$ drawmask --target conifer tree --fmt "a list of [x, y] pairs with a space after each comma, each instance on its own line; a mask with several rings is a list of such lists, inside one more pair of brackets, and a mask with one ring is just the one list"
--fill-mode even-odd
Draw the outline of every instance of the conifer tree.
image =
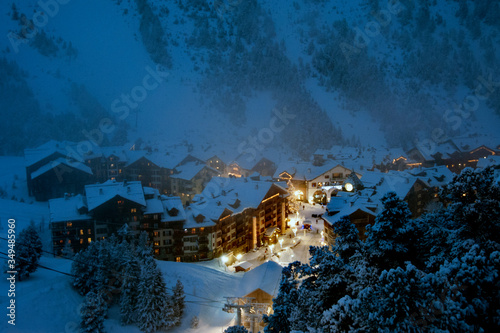
[[248, 330], [243, 326], [231, 326], [224, 330], [224, 333], [248, 333]]
[[409, 230], [409, 219], [411, 214], [406, 203], [400, 200], [394, 192], [388, 192], [382, 199], [383, 209], [377, 216], [373, 226], [367, 226], [367, 231], [368, 235], [365, 245], [367, 253], [371, 261], [373, 261], [374, 265], [381, 269], [387, 269], [402, 266], [407, 257], [408, 247], [411, 241], [411, 230]]
[[18, 272], [18, 276], [20, 280], [25, 277], [29, 277], [30, 273], [35, 272], [38, 267], [38, 262], [41, 256], [42, 250], [42, 243], [40, 238], [33, 223], [31, 223], [27, 228], [20, 232], [19, 237], [16, 243], [16, 255], [18, 260], [16, 260], [16, 271]]
[[154, 259], [150, 258], [144, 264], [141, 269], [141, 276], [139, 286], [139, 301], [137, 306], [138, 312], [138, 318], [139, 328], [146, 333], [156, 332], [158, 330], [174, 326], [173, 313], [166, 290], [166, 286], [161, 273], [157, 267]]
[[104, 325], [104, 320], [106, 313], [107, 307], [103, 298], [101, 294], [90, 291], [85, 298], [85, 302], [81, 310], [82, 320], [80, 326], [81, 332], [90, 333], [100, 333], [105, 332]]
[[125, 265], [123, 272], [123, 276], [121, 288], [120, 303], [120, 319], [122, 324], [131, 324], [136, 322], [138, 313], [137, 305], [138, 301], [138, 290], [140, 278], [140, 266], [138, 262], [134, 259], [130, 258], [130, 259]]
[[184, 311], [185, 304], [184, 301], [185, 297], [184, 293], [184, 289], [183, 285], [180, 280], [177, 280], [176, 284], [173, 290], [172, 300], [173, 302], [173, 314], [176, 326], [180, 325]]

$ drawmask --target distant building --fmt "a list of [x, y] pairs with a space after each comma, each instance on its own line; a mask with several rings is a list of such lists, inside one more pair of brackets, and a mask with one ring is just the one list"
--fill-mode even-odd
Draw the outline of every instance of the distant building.
[[89, 183], [93, 176], [92, 170], [81, 160], [68, 156], [68, 149], [72, 149], [75, 143], [69, 142], [64, 142], [50, 141], [45, 144], [35, 149], [25, 149], [26, 177], [29, 196], [34, 196], [37, 201], [46, 201], [50, 199], [64, 196], [65, 193], [82, 194], [84, 189], [84, 185]]
[[252, 316], [244, 313], [242, 319], [244, 326], [248, 329], [254, 327], [255, 331], [261, 330], [265, 325], [261, 320], [263, 314], [269, 315], [273, 313], [273, 299], [278, 295], [279, 287], [282, 275], [282, 266], [273, 261], [268, 261], [245, 273], [240, 283], [240, 288], [242, 297], [254, 298], [251, 301], [258, 312], [259, 316]]
[[[297, 193], [295, 195], [301, 200], [312, 203], [315, 202], [319, 203], [323, 201], [328, 202], [337, 189], [342, 187], [346, 179], [353, 171], [339, 164], [331, 163], [318, 166], [314, 166], [309, 163], [303, 162], [299, 163], [288, 162], [279, 165], [275, 173], [274, 178], [280, 180], [292, 183]], [[363, 176], [361, 173], [355, 172], [359, 179]]]
[[[222, 178], [216, 177], [208, 184], [202, 194], [196, 196], [187, 211], [188, 217], [188, 225], [193, 228], [197, 226], [210, 229], [213, 240], [209, 243], [212, 246], [210, 256], [215, 257], [227, 252], [240, 253], [245, 253], [256, 247], [269, 243], [277, 243], [276, 235], [281, 235], [287, 229], [288, 191], [275, 183], [248, 178]], [[270, 234], [274, 237], [268, 236], [270, 230], [274, 231]]]
[[60, 255], [65, 248], [69, 248], [75, 253], [87, 247], [95, 238], [95, 232], [94, 223], [90, 214], [89, 215], [85, 197], [81, 195], [72, 196], [67, 193], [63, 198], [53, 199], [49, 200], [50, 220], [50, 226], [52, 237], [52, 250], [56, 255]]
[[203, 189], [212, 178], [220, 175], [219, 171], [207, 166], [204, 162], [196, 161], [189, 161], [187, 163], [177, 166], [171, 176], [171, 193], [180, 197], [184, 204], [189, 201], [197, 194], [201, 193]]

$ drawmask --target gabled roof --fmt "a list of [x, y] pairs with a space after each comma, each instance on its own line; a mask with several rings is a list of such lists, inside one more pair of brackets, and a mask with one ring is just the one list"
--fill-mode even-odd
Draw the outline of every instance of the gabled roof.
[[149, 154], [148, 153], [147, 158], [155, 164], [160, 167], [168, 169], [174, 169], [185, 157], [185, 155], [179, 154], [168, 153], [166, 154], [157, 152], [153, 152]]
[[315, 166], [308, 162], [292, 162], [288, 161], [279, 165], [273, 177], [278, 179], [280, 174], [286, 171], [288, 174], [292, 175], [294, 180], [312, 180], [333, 169], [337, 167], [343, 168], [349, 171], [353, 171], [347, 167], [342, 165], [335, 161], [332, 161], [321, 166]]
[[243, 297], [256, 290], [259, 289], [274, 297], [277, 295], [281, 278], [282, 270], [282, 266], [277, 263], [273, 261], [267, 261], [259, 266], [245, 273], [240, 283], [240, 288]]
[[180, 197], [169, 197], [162, 194], [160, 197], [163, 208], [162, 222], [182, 221], [186, 220], [186, 213], [183, 206]]
[[64, 165], [70, 168], [79, 170], [90, 175], [93, 174], [91, 169], [83, 163], [78, 161], [71, 161], [64, 157], [60, 157], [56, 159], [47, 163], [31, 173], [31, 179], [34, 179], [59, 166]]
[[203, 163], [195, 162], [189, 162], [182, 165], [174, 167], [179, 172], [170, 176], [173, 178], [186, 180], [190, 181], [191, 180], [201, 171], [206, 168], [215, 172], [216, 173], [220, 173], [219, 171], [210, 167]]
[[454, 178], [455, 174], [449, 170], [446, 166], [442, 165], [443, 166], [438, 166], [427, 168], [414, 169], [406, 170], [405, 173], [416, 177], [420, 179], [430, 186], [442, 186], [448, 184]]
[[131, 201], [143, 206], [146, 206], [146, 202], [144, 196], [143, 188], [140, 181], [118, 182], [111, 180], [104, 182], [106, 183], [91, 185], [86, 185], [85, 188], [89, 212], [90, 211], [98, 207], [112, 199], [118, 197]]
[[76, 143], [68, 141], [61, 141], [51, 140], [36, 148], [32, 149], [25, 149], [24, 152], [25, 160], [25, 164], [27, 167], [32, 165], [53, 154], [57, 154], [63, 157], [69, 156], [73, 159], [80, 161], [84, 160], [77, 154], [70, 154], [70, 152], [75, 151]]
[[496, 165], [500, 165], [500, 155], [491, 155], [484, 158], [479, 158], [476, 167], [479, 168], [485, 168], [489, 166]]
[[229, 210], [235, 214], [243, 211], [248, 208], [257, 208], [266, 197], [270, 191], [276, 191], [286, 195], [287, 193], [285, 189], [276, 183], [266, 181], [254, 180], [250, 178], [232, 178], [214, 177], [206, 186], [202, 194], [195, 196], [191, 205], [192, 211], [198, 211], [208, 218], [216, 220], [221, 216], [225, 209]]
[[338, 221], [341, 217], [345, 216], [349, 216], [358, 211], [361, 211], [372, 216], [376, 216], [376, 213], [369, 209], [365, 206], [360, 204], [355, 204], [352, 206], [348, 205], [338, 212], [338, 213], [331, 216], [324, 214], [323, 217], [330, 225], [332, 225]]
[[92, 218], [87, 213], [87, 206], [85, 201], [85, 197], [79, 194], [78, 195], [69, 197], [53, 199], [49, 199], [50, 222], [64, 222], [68, 221], [89, 220]]

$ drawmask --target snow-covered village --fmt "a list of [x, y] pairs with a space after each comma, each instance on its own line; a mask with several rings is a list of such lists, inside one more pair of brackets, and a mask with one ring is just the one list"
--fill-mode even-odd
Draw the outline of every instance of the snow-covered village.
[[499, 332], [500, 323], [500, 3], [493, 1], [453, 0], [416, 1], [412, 0], [25, 0], [0, 3], [0, 164], [0, 307], [3, 311], [0, 333], [154, 332], [229, 333], [433, 332]]

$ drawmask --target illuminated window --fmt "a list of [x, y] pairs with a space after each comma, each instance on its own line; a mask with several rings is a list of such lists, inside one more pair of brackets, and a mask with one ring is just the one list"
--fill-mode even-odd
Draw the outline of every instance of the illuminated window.
[[83, 244], [83, 239], [80, 239], [80, 244]]
[[154, 233], [154, 237], [158, 237], [159, 234], [156, 230]]
[[90, 244], [92, 240], [91, 239], [89, 236], [88, 241], [89, 245]]
[[181, 258], [180, 257], [176, 257], [176, 262], [181, 262]]
[[200, 230], [202, 233], [204, 231], [204, 227], [201, 227]]
[[154, 246], [158, 246], [161, 244], [157, 241], [155, 241], [154, 244]]
[[195, 234], [196, 233], [196, 229], [194, 227], [191, 231], [192, 234]]
[[67, 227], [72, 227], [72, 222], [67, 222]]
[[137, 209], [136, 208], [132, 208], [131, 211], [131, 213], [136, 213], [137, 211]]
[[88, 234], [90, 235], [92, 233], [90, 228], [89, 230], [88, 228]]
[[122, 205], [123, 204], [123, 200], [118, 200], [117, 203], [118, 205]]
[[83, 235], [84, 233], [83, 229], [80, 229], [80, 235]]
[[154, 251], [155, 255], [159, 255], [160, 251], [159, 249], [155, 249]]

